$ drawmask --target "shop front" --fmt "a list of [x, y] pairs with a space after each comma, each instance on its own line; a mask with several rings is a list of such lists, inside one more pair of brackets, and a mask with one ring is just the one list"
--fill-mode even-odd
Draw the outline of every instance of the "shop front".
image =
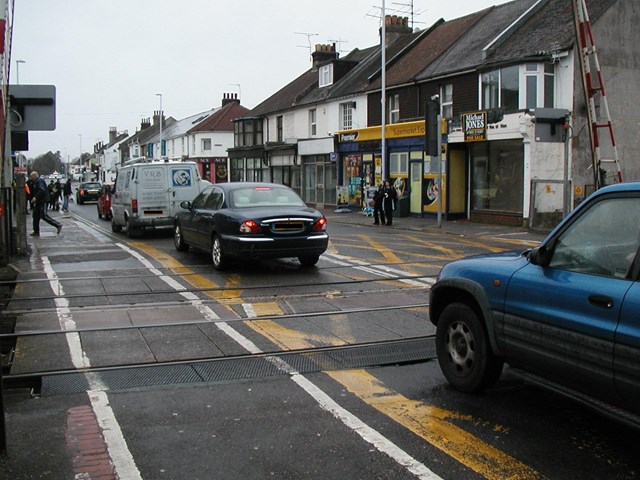
[[[462, 113], [460, 127], [451, 132], [448, 138], [450, 189], [460, 189], [453, 184], [462, 178], [463, 165], [468, 165], [468, 187], [464, 187], [468, 194], [468, 217], [475, 222], [511, 225], [518, 226], [523, 224], [525, 201], [525, 153], [521, 123], [521, 114], [511, 114], [492, 124], [487, 121], [488, 115], [486, 111]], [[458, 197], [450, 197], [451, 201], [460, 201]]]
[[441, 175], [437, 160], [424, 154], [425, 136], [424, 120], [389, 125], [385, 128], [386, 160], [383, 160], [381, 145], [381, 127], [372, 127], [338, 132], [339, 172], [339, 183], [342, 187], [345, 205], [362, 208], [366, 204], [369, 192], [376, 188], [386, 179], [390, 180], [398, 192], [396, 211], [398, 216], [423, 216], [424, 214], [437, 213], [437, 200], [440, 194], [440, 176], [446, 180], [446, 171], [443, 167]]
[[337, 205], [337, 177], [335, 147], [333, 137], [318, 139], [302, 140], [298, 141], [298, 154], [301, 160], [303, 185], [301, 196], [308, 204], [314, 205], [318, 208], [323, 208], [327, 205]]
[[228, 165], [230, 160], [226, 157], [201, 157], [192, 159], [199, 165], [200, 174], [203, 179], [211, 182], [212, 183], [223, 183], [229, 181], [228, 172], [229, 170]]

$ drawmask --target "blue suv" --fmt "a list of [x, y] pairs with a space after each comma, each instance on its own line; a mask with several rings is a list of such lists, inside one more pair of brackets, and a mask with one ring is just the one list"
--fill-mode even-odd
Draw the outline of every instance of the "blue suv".
[[527, 378], [609, 413], [630, 415], [636, 423], [640, 408], [640, 254], [640, 183], [626, 183], [602, 188], [590, 196], [555, 228], [538, 247], [519, 253], [490, 254], [466, 258], [444, 265], [430, 294], [430, 320], [436, 327], [436, 345], [439, 364], [445, 377], [454, 388], [466, 392], [478, 392], [498, 381], [505, 362], [523, 372]]

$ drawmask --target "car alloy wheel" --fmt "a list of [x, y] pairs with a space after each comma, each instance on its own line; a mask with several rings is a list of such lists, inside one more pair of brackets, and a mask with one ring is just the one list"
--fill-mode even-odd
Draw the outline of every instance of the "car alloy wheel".
[[181, 233], [181, 228], [179, 224], [176, 224], [174, 228], [174, 242], [176, 250], [181, 251], [186, 251], [189, 249], [189, 245], [185, 243], [183, 237]]
[[497, 357], [492, 351], [485, 328], [475, 311], [467, 305], [462, 303], [453, 303], [444, 308], [440, 316], [436, 331], [436, 349], [439, 363], [444, 375], [452, 386], [460, 391], [471, 392], [481, 391], [496, 382], [500, 375], [503, 367], [503, 360]]
[[213, 237], [211, 250], [211, 254], [214, 268], [219, 271], [224, 269], [226, 262], [225, 256], [223, 250], [219, 236], [217, 235]]

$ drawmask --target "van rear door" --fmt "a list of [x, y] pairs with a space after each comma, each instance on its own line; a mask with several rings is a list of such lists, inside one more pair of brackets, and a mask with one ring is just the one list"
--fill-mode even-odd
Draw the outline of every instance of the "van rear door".
[[139, 184], [137, 189], [138, 213], [141, 218], [158, 217], [165, 217], [170, 215], [169, 208], [169, 192], [166, 166], [161, 165], [140, 165], [137, 177]]

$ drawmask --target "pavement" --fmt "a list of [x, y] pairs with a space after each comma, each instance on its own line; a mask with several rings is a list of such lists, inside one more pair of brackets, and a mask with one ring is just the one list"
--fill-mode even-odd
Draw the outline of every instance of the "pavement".
[[[0, 479], [37, 478], [77, 478], [78, 472], [86, 472], [92, 469], [93, 474], [86, 478], [117, 479], [105, 454], [104, 440], [96, 433], [96, 420], [86, 403], [86, 399], [62, 396], [47, 401], [61, 403], [50, 408], [58, 415], [47, 416], [29, 401], [29, 391], [24, 389], [0, 391], [0, 415], [0, 451], [5, 441], [8, 454], [0, 456]], [[514, 227], [473, 223], [467, 220], [442, 221], [440, 226], [435, 217], [395, 217], [391, 226], [373, 225], [373, 218], [359, 211], [346, 209], [328, 210], [323, 211], [328, 220], [330, 229], [332, 224], [356, 225], [365, 228], [399, 231], [415, 231], [435, 234], [474, 237], [497, 236], [523, 240], [528, 242], [542, 240], [545, 232], [533, 232], [521, 227]], [[87, 227], [81, 228], [70, 215], [59, 212], [50, 212], [52, 216], [63, 224], [63, 231], [59, 236], [53, 227], [43, 224], [40, 238], [28, 237], [29, 253], [64, 247], [70, 248], [82, 242], [91, 242], [91, 235]], [[12, 333], [3, 330], [2, 311], [11, 302], [15, 281], [19, 279], [42, 278], [44, 274], [37, 262], [31, 262], [29, 256], [11, 258], [8, 265], [0, 267], [0, 333]], [[68, 462], [68, 448], [79, 452], [74, 458], [74, 464]], [[29, 472], [41, 472], [37, 477], [23, 470], [25, 464], [30, 464]], [[9, 419], [5, 433], [5, 410]], [[68, 409], [69, 401], [77, 405]], [[31, 217], [26, 218], [30, 228]]]

